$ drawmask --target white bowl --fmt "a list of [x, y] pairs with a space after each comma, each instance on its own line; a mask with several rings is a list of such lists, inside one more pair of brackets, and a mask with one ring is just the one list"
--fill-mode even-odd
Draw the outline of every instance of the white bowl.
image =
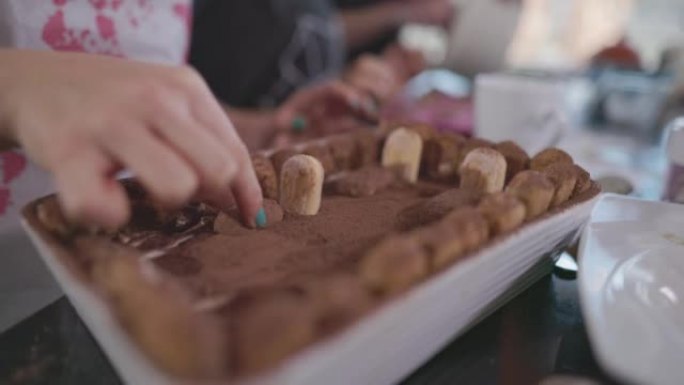
[[595, 207], [590, 223], [585, 230], [580, 249], [579, 284], [582, 308], [591, 341], [598, 360], [608, 372], [623, 381], [642, 384], [681, 384], [684, 380], [684, 292], [684, 205], [646, 201], [614, 195], [605, 195]]

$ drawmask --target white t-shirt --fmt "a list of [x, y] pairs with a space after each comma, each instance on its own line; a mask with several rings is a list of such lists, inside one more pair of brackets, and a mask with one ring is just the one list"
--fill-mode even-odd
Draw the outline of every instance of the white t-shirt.
[[[83, 52], [121, 57], [158, 63], [179, 64], [185, 61], [189, 40], [190, 21], [192, 10], [191, 0], [0, 0], [0, 46], [28, 49]], [[53, 191], [51, 180], [45, 172], [32, 165], [19, 150], [0, 153], [0, 332], [39, 309], [58, 297], [61, 293], [18, 223], [20, 210], [28, 202]]]

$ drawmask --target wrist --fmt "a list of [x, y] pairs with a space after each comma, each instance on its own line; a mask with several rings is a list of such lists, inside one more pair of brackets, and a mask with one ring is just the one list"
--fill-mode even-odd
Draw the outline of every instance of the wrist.
[[6, 81], [3, 81], [3, 77], [0, 73], [0, 151], [3, 151], [11, 149], [17, 146], [16, 134], [15, 133], [10, 115], [11, 108], [9, 106], [10, 95], [9, 86]]
[[261, 112], [261, 119], [264, 125], [269, 127], [269, 131], [274, 135], [277, 135], [288, 131], [288, 124], [285, 120], [282, 112], [282, 108], [276, 108], [264, 111]]
[[[10, 132], [8, 120], [6, 116], [2, 107], [2, 102], [0, 99], [0, 148], [0, 152], [5, 151], [11, 149], [15, 146], [14, 135]], [[2, 98], [0, 95], [1, 100]]]

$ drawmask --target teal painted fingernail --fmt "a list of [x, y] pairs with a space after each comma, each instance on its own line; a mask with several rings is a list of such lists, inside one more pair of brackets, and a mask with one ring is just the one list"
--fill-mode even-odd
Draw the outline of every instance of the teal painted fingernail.
[[292, 131], [296, 133], [300, 133], [304, 131], [305, 130], [307, 125], [307, 121], [305, 117], [301, 116], [298, 116], [293, 119], [291, 123], [291, 127]]
[[257, 228], [265, 228], [267, 224], [267, 217], [264, 208], [260, 208], [256, 216], [255, 220]]

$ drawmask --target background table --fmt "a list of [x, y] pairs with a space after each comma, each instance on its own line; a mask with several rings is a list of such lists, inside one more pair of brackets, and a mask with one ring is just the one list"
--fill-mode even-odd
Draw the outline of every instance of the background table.
[[[549, 376], [564, 374], [589, 378], [603, 384], [615, 384], [596, 365], [588, 343], [579, 306], [576, 281], [561, 279], [555, 275], [544, 278], [462, 336], [454, 340], [442, 351], [401, 383], [403, 385], [492, 384], [536, 384]], [[121, 381], [67, 299], [62, 298], [0, 336], [0, 384], [39, 384], [60, 385], [65, 384], [120, 385]]]

